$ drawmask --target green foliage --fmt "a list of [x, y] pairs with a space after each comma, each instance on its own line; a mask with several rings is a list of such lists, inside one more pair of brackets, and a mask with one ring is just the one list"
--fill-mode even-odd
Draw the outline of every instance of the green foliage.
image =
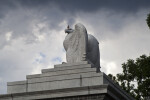
[[115, 83], [119, 83], [119, 84], [122, 88], [123, 89], [128, 93], [134, 97], [135, 97], [136, 100], [145, 100], [146, 97], [150, 96], [150, 56], [143, 55], [141, 56], [135, 60], [135, 61], [131, 59], [127, 60], [127, 62], [122, 64], [123, 72], [118, 74], [115, 76], [114, 76], [110, 74], [109, 73], [109, 77], [113, 80], [114, 80]]
[[150, 14], [148, 14], [147, 17], [146, 21], [149, 28], [150, 28]]

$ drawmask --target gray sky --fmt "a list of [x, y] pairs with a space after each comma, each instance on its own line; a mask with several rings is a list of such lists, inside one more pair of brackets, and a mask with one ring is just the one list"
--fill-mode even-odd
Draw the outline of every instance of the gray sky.
[[66, 35], [64, 31], [68, 24], [73, 28], [76, 23], [81, 23], [85, 25], [89, 34], [93, 34], [98, 40], [100, 44], [101, 62], [101, 71], [107, 74], [111, 73], [114, 74], [122, 72], [121, 64], [129, 59], [129, 58], [134, 59], [138, 57], [143, 54], [149, 55], [150, 51], [150, 30], [149, 30], [145, 20], [149, 12], [150, 14], [150, 0], [91, 0], [1, 0], [0, 3], [0, 94], [6, 93], [6, 82], [25, 80], [27, 75], [40, 73], [41, 69], [48, 68], [52, 68], [56, 64], [61, 64], [62, 61], [65, 61], [65, 53], [62, 43]]

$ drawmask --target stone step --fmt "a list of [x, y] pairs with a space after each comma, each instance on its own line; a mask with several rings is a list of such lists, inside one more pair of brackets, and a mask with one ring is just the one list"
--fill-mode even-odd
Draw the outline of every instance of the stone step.
[[105, 81], [104, 81], [103, 77], [103, 73], [95, 73], [97, 72], [93, 73], [79, 74], [73, 75], [69, 75], [65, 77], [64, 76], [56, 77], [59, 79], [53, 79], [50, 77], [45, 78], [35, 79], [31, 80], [33, 79], [28, 79], [28, 92], [33, 91], [49, 90], [60, 89], [66, 88], [77, 87], [88, 86], [97, 85], [101, 85], [109, 82]]
[[81, 62], [72, 63], [68, 63], [53, 65], [56, 67], [63, 67], [68, 66], [69, 67], [77, 65], [89, 64], [88, 61], [83, 61]]
[[54, 65], [54, 68], [48, 69], [42, 69], [42, 73], [45, 73], [50, 72], [63, 70], [74, 69], [80, 69], [87, 68], [91, 68], [91, 64], [87, 64], [83, 63], [82, 64], [78, 63], [73, 63], [75, 64], [70, 65], [72, 64], [66, 64]]
[[70, 74], [65, 75], [53, 76], [43, 76], [35, 78], [29, 78], [27, 82], [30, 83], [36, 83], [49, 82], [54, 81], [69, 80], [78, 78], [82, 78], [93, 77], [100, 76], [103, 74], [94, 72], [90, 72], [88, 73], [82, 73], [78, 74], [80, 73]]
[[27, 81], [25, 80], [23, 81], [19, 81], [11, 82], [7, 82], [7, 93], [19, 93], [26, 92], [27, 86], [26, 88]]
[[19, 85], [26, 84], [26, 80], [22, 80], [24, 81], [17, 81], [11, 82], [7, 82], [7, 85], [10, 86], [16, 84], [14, 85]]
[[53, 76], [58, 75], [56, 76], [63, 75], [71, 74], [78, 73], [82, 73], [95, 72], [96, 74], [96, 68], [84, 68], [80, 69], [74, 69], [60, 70], [52, 72], [47, 73], [49, 72], [46, 73], [42, 73], [41, 76]]
[[58, 76], [72, 74], [80, 73], [84, 73], [95, 72], [96, 74], [96, 68], [89, 68], [91, 67], [87, 68], [89, 67], [85, 68], [79, 69], [81, 68], [77, 69], [71, 69], [61, 70], [51, 71], [46, 73], [31, 75], [27, 75], [26, 77], [27, 79], [34, 78], [44, 77], [49, 76], [47, 77], [52, 76]]

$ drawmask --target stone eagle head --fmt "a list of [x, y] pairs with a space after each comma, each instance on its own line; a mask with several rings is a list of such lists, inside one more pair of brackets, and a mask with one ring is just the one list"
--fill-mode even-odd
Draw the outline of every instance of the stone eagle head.
[[73, 32], [74, 30], [69, 27], [69, 24], [66, 30], [65, 28], [65, 33], [69, 33], [68, 34]]

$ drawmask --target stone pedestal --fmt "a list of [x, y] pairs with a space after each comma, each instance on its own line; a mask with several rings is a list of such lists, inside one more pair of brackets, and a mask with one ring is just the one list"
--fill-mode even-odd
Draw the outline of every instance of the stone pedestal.
[[42, 74], [31, 75], [27, 75], [27, 80], [15, 82], [8, 82], [7, 87], [8, 94], [2, 95], [0, 95], [0, 100], [134, 100], [134, 99], [121, 89], [118, 85], [114, 84], [112, 80], [106, 75], [102, 72], [96, 73], [96, 68], [91, 68], [91, 66], [88, 62], [84, 62], [71, 64], [67, 64], [55, 65], [54, 68], [50, 69], [44, 69], [42, 70]]

